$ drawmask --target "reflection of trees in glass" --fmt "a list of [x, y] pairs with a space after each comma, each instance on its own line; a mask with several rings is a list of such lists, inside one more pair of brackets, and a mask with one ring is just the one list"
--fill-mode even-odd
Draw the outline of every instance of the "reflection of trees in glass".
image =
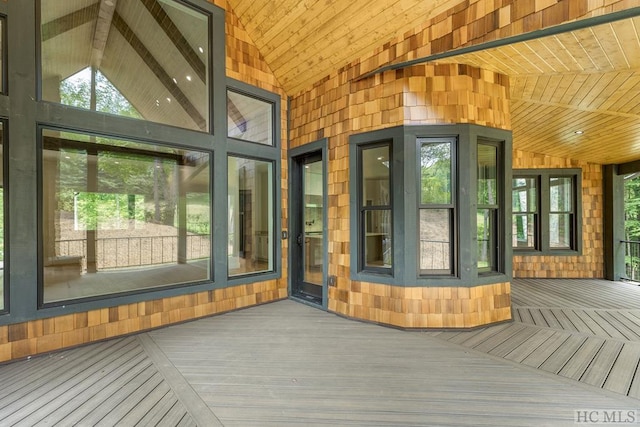
[[[130, 103], [122, 94], [100, 71], [95, 71], [95, 96], [96, 104], [95, 111], [103, 112], [135, 118], [142, 118], [142, 116]], [[71, 76], [60, 83], [60, 93], [61, 103], [72, 106], [85, 109], [91, 109], [91, 68], [85, 68], [85, 69]]]
[[[636, 242], [640, 241], [640, 174], [636, 173], [626, 177], [624, 181], [624, 200], [625, 220], [624, 224], [625, 232], [625, 240]], [[630, 279], [637, 280], [640, 276], [640, 254], [638, 250], [638, 244], [627, 244], [628, 248], [625, 255], [625, 260], [627, 275]]]
[[436, 144], [424, 144], [421, 148], [421, 204], [449, 204], [451, 200], [451, 147], [449, 143], [438, 143]]

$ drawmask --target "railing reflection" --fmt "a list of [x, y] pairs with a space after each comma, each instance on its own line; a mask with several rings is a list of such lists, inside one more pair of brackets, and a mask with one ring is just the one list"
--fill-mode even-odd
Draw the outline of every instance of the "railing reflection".
[[[178, 236], [152, 236], [148, 237], [132, 237], [102, 238], [96, 239], [96, 268], [101, 269], [111, 269], [173, 263], [178, 262]], [[186, 261], [209, 258], [211, 249], [209, 234], [192, 234], [186, 236]], [[73, 240], [61, 240], [55, 242], [55, 252], [58, 257], [77, 256], [82, 257], [83, 270], [86, 266], [87, 239], [75, 239]]]
[[625, 245], [625, 263], [626, 279], [634, 281], [640, 281], [640, 241], [632, 241], [626, 240], [621, 242]]

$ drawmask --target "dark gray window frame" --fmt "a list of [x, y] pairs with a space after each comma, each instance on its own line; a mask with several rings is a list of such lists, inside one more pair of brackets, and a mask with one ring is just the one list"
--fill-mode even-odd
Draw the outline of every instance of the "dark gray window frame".
[[[8, 128], [7, 119], [0, 117], [0, 124], [2, 124], [2, 151], [3, 149], [2, 162], [3, 198], [3, 222], [0, 226], [3, 227], [4, 243], [4, 264], [3, 266], [4, 272], [8, 271], [9, 263], [9, 253], [8, 232], [9, 228], [8, 191], [7, 181], [8, 175], [8, 167], [9, 163], [7, 154], [8, 150]], [[0, 284], [3, 288], [3, 307], [0, 311], [0, 316], [9, 312], [10, 292], [8, 277], [8, 274], [3, 274], [3, 278]]]
[[[510, 242], [514, 255], [537, 255], [570, 256], [582, 255], [582, 169], [576, 168], [555, 168], [553, 169], [517, 169], [513, 171], [513, 178], [535, 178], [538, 184], [537, 207], [539, 220], [535, 225], [535, 232], [538, 238], [538, 246], [534, 249], [513, 247]], [[549, 246], [549, 224], [550, 204], [549, 198], [550, 192], [550, 181], [552, 177], [573, 177], [573, 200], [575, 213], [572, 223], [571, 249], [554, 249]]]
[[[458, 273], [458, 225], [459, 221], [458, 210], [459, 201], [458, 200], [458, 161], [459, 140], [457, 136], [441, 137], [428, 136], [430, 137], [418, 136], [416, 140], [418, 180], [417, 187], [418, 204], [417, 227], [417, 234], [419, 237], [420, 231], [420, 210], [425, 209], [451, 209], [450, 252], [450, 273], [436, 272], [438, 273], [428, 273], [428, 270], [421, 270], [419, 260], [418, 261], [418, 273], [419, 277], [430, 278], [447, 278], [456, 277]], [[423, 204], [421, 201], [421, 157], [420, 152], [423, 145], [433, 142], [446, 142], [450, 144], [451, 148], [451, 200], [449, 204], [440, 205], [434, 204]], [[418, 258], [420, 253], [419, 241], [416, 251]]]
[[[501, 265], [500, 272], [478, 274], [475, 236], [476, 232], [475, 215], [464, 214], [477, 210], [477, 144], [479, 140], [501, 143], [503, 178], [504, 183], [511, 182], [511, 132], [472, 124], [453, 124], [446, 125], [399, 126], [350, 136], [349, 144], [350, 192], [350, 211], [352, 227], [350, 231], [351, 249], [350, 275], [352, 280], [401, 286], [438, 287], [446, 286], [457, 287], [469, 287], [500, 282], [510, 282], [512, 275], [512, 253], [510, 240], [511, 214], [510, 196], [511, 187], [505, 184], [501, 186], [500, 195], [502, 212], [499, 238]], [[456, 237], [455, 244], [457, 256], [456, 274], [452, 276], [423, 276], [419, 274], [417, 251], [419, 242], [418, 233], [420, 185], [418, 138], [457, 138], [458, 148], [456, 179], [458, 183], [457, 190]], [[393, 203], [393, 271], [391, 275], [359, 270], [359, 259], [362, 250], [358, 231], [358, 195], [360, 191], [357, 178], [357, 150], [359, 145], [385, 141], [392, 141], [393, 163], [392, 189], [395, 195], [402, 193], [403, 197], [395, 197]]]
[[[186, 148], [191, 148], [212, 153], [212, 218], [227, 218], [226, 184], [227, 180], [227, 154], [231, 152], [244, 156], [276, 159], [275, 182], [280, 180], [280, 119], [279, 96], [275, 111], [276, 147], [267, 146], [254, 148], [258, 144], [227, 141], [226, 134], [225, 11], [205, 0], [182, 0], [181, 2], [211, 14], [211, 25], [209, 38], [212, 42], [209, 69], [211, 73], [210, 86], [212, 93], [210, 108], [212, 133], [184, 129], [162, 124], [85, 110], [39, 100], [39, 31], [38, 24], [39, 2], [0, 2], [0, 15], [6, 16], [7, 45], [5, 61], [7, 84], [4, 94], [0, 94], [0, 117], [7, 119], [6, 141], [14, 140], [17, 144], [6, 144], [5, 159], [12, 159], [6, 170], [6, 221], [12, 224], [6, 230], [5, 294], [8, 299], [7, 312], [0, 315], [0, 325], [10, 324], [116, 306], [218, 289], [256, 281], [255, 277], [238, 280], [227, 280], [226, 221], [212, 221], [212, 281], [151, 289], [144, 292], [118, 294], [95, 298], [74, 300], [62, 305], [38, 306], [38, 247], [39, 208], [41, 197], [38, 173], [39, 127], [63, 128], [83, 133], [90, 133]], [[260, 281], [281, 277], [281, 260], [280, 247], [276, 246], [276, 271], [260, 276]], [[275, 185], [275, 206], [279, 206], [281, 186]], [[277, 236], [281, 227], [278, 210], [278, 215], [274, 219]]]
[[[507, 205], [506, 201], [511, 199], [506, 197], [506, 190], [511, 179], [507, 182], [505, 178], [505, 174], [500, 172], [505, 170], [504, 163], [506, 155], [502, 141], [482, 137], [477, 139], [476, 149], [481, 145], [486, 145], [495, 147], [497, 156], [497, 185], [498, 203], [494, 205], [483, 205], [483, 208], [494, 210], [493, 219], [496, 223], [496, 233], [491, 240], [495, 239], [493, 255], [493, 265], [487, 270], [478, 268], [478, 274], [482, 276], [500, 274], [505, 272], [505, 257], [504, 253], [505, 249], [506, 221], [505, 209]], [[510, 202], [507, 206], [511, 207]], [[478, 206], [476, 212], [480, 208]]]
[[228, 129], [227, 132], [227, 138], [231, 141], [245, 142], [271, 148], [280, 148], [280, 133], [281, 127], [279, 117], [281, 102], [280, 97], [276, 94], [231, 78], [227, 78], [227, 89], [225, 92], [225, 100], [229, 91], [270, 104], [272, 107], [272, 138], [273, 144], [263, 144], [253, 141], [228, 136]]
[[[366, 234], [364, 217], [369, 212], [389, 210], [390, 212], [392, 228], [391, 241], [395, 241], [395, 234], [393, 229], [394, 219], [394, 199], [393, 178], [395, 169], [394, 165], [393, 140], [383, 140], [364, 144], [357, 145], [357, 182], [359, 190], [357, 193], [357, 203], [358, 209], [357, 220], [358, 240], [360, 251], [358, 251], [358, 271], [374, 274], [393, 276], [395, 263], [393, 262], [394, 254], [393, 246], [391, 249], [391, 267], [382, 267], [366, 266], [365, 257]], [[377, 148], [388, 147], [390, 158], [390, 201], [388, 205], [382, 205], [366, 207], [362, 198], [362, 186], [364, 178], [364, 173], [362, 161], [362, 157], [364, 150]]]
[[[226, 142], [223, 147], [216, 149], [216, 155], [223, 155], [225, 176], [216, 182], [223, 186], [219, 186], [217, 191], [225, 193], [224, 201], [226, 205], [228, 190], [227, 160], [229, 156], [234, 156], [273, 163], [273, 193], [274, 197], [273, 210], [273, 240], [271, 250], [274, 257], [274, 269], [270, 271], [260, 272], [235, 276], [228, 276], [228, 261], [226, 247], [224, 252], [225, 260], [224, 266], [215, 266], [223, 269], [224, 276], [223, 283], [230, 285], [238, 285], [280, 278], [282, 273], [282, 247], [279, 237], [282, 231], [282, 185], [280, 185], [282, 175], [281, 168], [281, 134], [282, 130], [281, 123], [281, 99], [279, 95], [234, 79], [227, 77], [223, 98], [224, 112], [223, 116], [224, 122], [224, 131], [223, 136]], [[274, 122], [273, 127], [273, 145], [268, 145], [227, 137], [227, 88], [248, 96], [263, 100], [272, 104], [274, 109], [273, 118]], [[227, 224], [228, 210], [225, 205], [224, 214], [218, 218], [225, 218], [224, 225], [224, 236], [228, 235]]]

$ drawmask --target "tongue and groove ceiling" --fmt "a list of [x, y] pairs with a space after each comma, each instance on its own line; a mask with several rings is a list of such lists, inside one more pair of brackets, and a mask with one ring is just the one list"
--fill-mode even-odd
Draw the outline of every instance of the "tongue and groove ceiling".
[[[640, 18], [628, 18], [620, 21], [444, 59], [438, 61], [464, 63], [500, 72], [510, 77], [512, 125], [516, 149], [604, 164], [640, 160]], [[339, 69], [422, 24], [430, 18], [457, 5], [459, 0], [426, 1], [422, 0], [228, 0], [229, 4], [287, 94], [292, 96]], [[59, 78], [65, 78], [92, 63], [100, 64], [114, 85], [124, 93], [134, 81], [126, 70], [127, 63], [143, 67], [140, 43], [166, 35], [146, 33], [160, 31], [157, 25], [142, 26], [134, 23], [160, 22], [155, 6], [163, 3], [158, 0], [68, 0], [59, 3], [60, 9], [43, 23], [43, 30], [52, 23], [56, 33], [44, 43], [54, 43], [59, 47], [50, 51], [69, 58], [60, 65], [67, 68], [52, 70]], [[146, 52], [146, 66], [155, 68], [154, 75], [174, 75], [168, 70], [184, 60], [194, 68], [185, 52], [197, 53], [197, 45], [187, 46], [189, 35], [183, 33], [183, 40], [164, 43], [171, 49]], [[203, 91], [184, 89], [179, 95], [183, 105], [174, 104], [166, 113], [170, 117], [184, 116], [185, 123], [196, 118], [189, 126], [199, 129], [206, 128], [207, 111], [195, 112], [203, 103], [198, 98]], [[101, 44], [113, 36], [112, 44], [118, 51], [117, 64], [103, 60], [101, 53], [110, 51]], [[170, 83], [148, 79], [149, 91], [165, 91]], [[140, 111], [157, 107], [153, 98], [150, 103], [140, 99], [133, 102]], [[115, 5], [111, 16], [97, 18], [109, 3]], [[111, 28], [97, 28], [100, 22], [108, 23]], [[132, 40], [141, 42], [131, 47]]]
[[[511, 105], [514, 148], [561, 157], [568, 157], [601, 164], [630, 162], [640, 158], [640, 18], [630, 18], [625, 20], [470, 54], [456, 56], [439, 62], [465, 63], [509, 75], [511, 86]], [[293, 95], [342, 67], [425, 22], [431, 17], [455, 6], [459, 1], [390, 0], [386, 1], [298, 0], [227, 0], [277, 78], [289, 95]]]

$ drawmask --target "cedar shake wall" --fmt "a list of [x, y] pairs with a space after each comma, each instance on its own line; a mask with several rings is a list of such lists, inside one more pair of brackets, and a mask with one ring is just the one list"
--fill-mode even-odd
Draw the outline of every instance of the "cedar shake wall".
[[471, 327], [510, 319], [510, 283], [501, 283], [479, 286], [471, 288], [443, 286], [425, 287], [405, 287], [350, 281], [350, 228], [349, 159], [349, 135], [401, 125], [417, 125], [469, 123], [503, 129], [510, 129], [508, 77], [490, 71], [459, 64], [426, 64], [399, 71], [388, 72], [363, 81], [351, 82], [352, 69], [343, 70], [339, 75], [317, 84], [309, 91], [293, 99], [291, 103], [291, 146], [296, 147], [324, 137], [329, 139], [328, 208], [329, 274], [337, 277], [336, 287], [329, 287], [329, 310], [351, 317], [402, 327], [419, 327], [452, 328]]
[[558, 168], [582, 168], [582, 256], [549, 256], [513, 255], [513, 276], [520, 278], [604, 278], [603, 203], [603, 170], [602, 165], [526, 152], [514, 149], [513, 158], [513, 169]]
[[[29, 356], [146, 330], [286, 298], [287, 294], [287, 240], [276, 239], [282, 244], [283, 262], [282, 278], [250, 284], [119, 306], [8, 325], [0, 326], [0, 363]], [[288, 178], [286, 171], [286, 128], [286, 96], [266, 64], [231, 10], [227, 7], [226, 20], [226, 72], [227, 76], [278, 94], [282, 97], [281, 109], [282, 181], [283, 207], [286, 206]], [[283, 208], [282, 221], [283, 230], [287, 227], [286, 209]], [[215, 0], [216, 5], [226, 9], [226, 1]]]

